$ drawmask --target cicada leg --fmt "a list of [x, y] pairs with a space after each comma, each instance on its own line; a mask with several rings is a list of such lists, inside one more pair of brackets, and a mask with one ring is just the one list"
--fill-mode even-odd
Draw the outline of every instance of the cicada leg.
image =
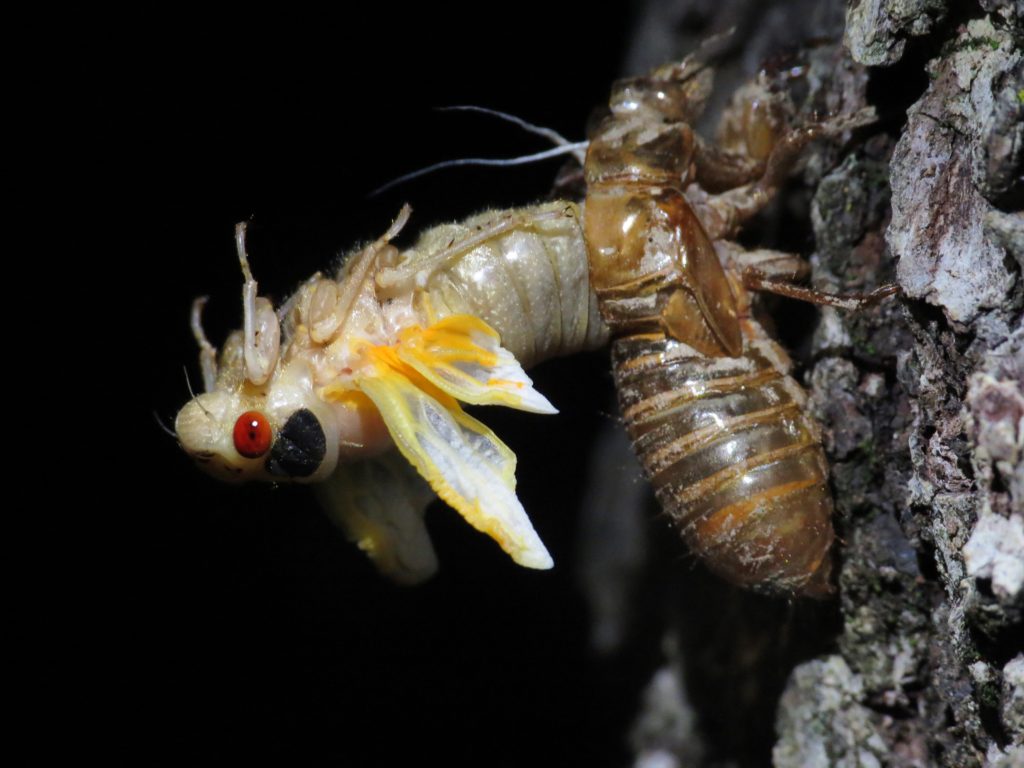
[[773, 86], [768, 74], [764, 71], [736, 90], [720, 118], [713, 143], [698, 138], [694, 156], [695, 180], [705, 192], [719, 193], [752, 183], [764, 175], [769, 157], [790, 124], [794, 108], [785, 91]]
[[840, 294], [835, 294], [796, 285], [790, 282], [765, 277], [752, 270], [747, 270], [741, 275], [746, 289], [772, 293], [822, 306], [828, 306], [855, 311], [861, 310], [899, 292], [899, 287], [892, 283], [885, 284], [867, 293], [856, 292]]
[[744, 288], [751, 291], [767, 292], [822, 306], [829, 306], [850, 310], [860, 310], [897, 293], [900, 289], [894, 284], [885, 284], [869, 292], [855, 292], [836, 294], [794, 284], [807, 278], [810, 273], [810, 264], [799, 255], [770, 249], [757, 249], [747, 250], [730, 241], [721, 241], [716, 245], [720, 254], [728, 263], [731, 273], [739, 275]]
[[216, 380], [218, 372], [216, 355], [218, 350], [209, 342], [202, 325], [202, 311], [209, 297], [203, 296], [195, 299], [192, 304], [190, 320], [190, 326], [194, 337], [199, 347], [199, 361], [205, 392], [210, 392], [214, 390]]
[[280, 328], [276, 313], [270, 300], [257, 295], [258, 286], [251, 272], [246, 249], [247, 223], [241, 222], [236, 225], [235, 233], [237, 253], [244, 280], [243, 287], [243, 320], [244, 356], [247, 379], [256, 385], [261, 385], [268, 380], [276, 364], [280, 345]]
[[791, 283], [804, 281], [810, 274], [810, 263], [798, 254], [763, 248], [747, 249], [732, 241], [720, 241], [715, 245], [721, 258], [726, 261], [731, 271], [738, 275], [755, 274], [765, 279]]
[[719, 193], [751, 183], [763, 175], [766, 167], [765, 159], [753, 157], [740, 153], [728, 151], [702, 138], [697, 135], [694, 154], [695, 180], [705, 192]]
[[846, 131], [874, 121], [874, 110], [866, 109], [850, 115], [844, 115], [822, 122], [799, 127], [788, 131], [775, 143], [763, 166], [763, 173], [754, 181], [716, 195], [709, 195], [702, 189], [692, 186], [687, 189], [687, 197], [698, 213], [710, 238], [714, 240], [733, 237], [743, 223], [765, 207], [775, 196], [793, 168], [803, 150], [813, 141], [823, 137], [839, 135]]

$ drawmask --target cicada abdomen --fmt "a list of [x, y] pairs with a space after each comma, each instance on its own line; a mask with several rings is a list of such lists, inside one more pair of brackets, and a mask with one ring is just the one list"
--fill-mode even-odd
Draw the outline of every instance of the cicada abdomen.
[[[729, 234], [729, 227], [760, 206], [772, 190], [762, 179], [774, 163], [761, 152], [735, 156], [704, 146], [688, 124], [700, 113], [710, 87], [710, 71], [688, 60], [615, 85], [610, 113], [592, 137], [585, 166], [587, 189], [584, 226], [593, 283], [603, 318], [613, 334], [613, 366], [621, 411], [633, 445], [666, 513], [674, 520], [691, 550], [713, 570], [734, 583], [763, 592], [822, 596], [829, 593], [832, 503], [817, 425], [806, 412], [806, 394], [789, 374], [790, 360], [750, 314], [750, 302], [734, 254], [738, 247], [716, 249], [712, 241]], [[749, 180], [747, 189], [736, 183], [716, 200], [698, 187], [705, 170], [714, 176], [707, 187], [722, 188], [721, 179]], [[694, 189], [700, 192], [701, 209], [715, 214], [706, 228], [687, 198]], [[758, 145], [775, 126], [763, 120], [755, 127]]]
[[742, 357], [706, 356], [662, 334], [635, 334], [616, 340], [612, 353], [620, 404], [629, 434], [660, 502], [679, 527], [691, 551], [702, 557], [710, 568], [736, 584], [767, 591], [812, 594], [828, 592], [829, 553], [833, 539], [831, 498], [827, 485], [827, 466], [814, 421], [805, 413], [805, 396], [774, 355], [752, 348], [747, 336]]

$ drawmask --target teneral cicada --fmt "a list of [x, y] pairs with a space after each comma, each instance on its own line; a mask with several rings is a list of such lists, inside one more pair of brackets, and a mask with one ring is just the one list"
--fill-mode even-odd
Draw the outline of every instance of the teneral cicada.
[[243, 291], [244, 328], [228, 338], [218, 356], [202, 332], [199, 303], [194, 307], [193, 327], [200, 346], [205, 392], [188, 403], [177, 416], [176, 432], [183, 448], [208, 472], [229, 481], [315, 482], [329, 512], [385, 573], [399, 581], [416, 582], [432, 574], [437, 564], [421, 517], [432, 490], [525, 567], [548, 568], [553, 562], [515, 495], [515, 456], [490, 429], [464, 411], [460, 403], [502, 405], [539, 413], [554, 413], [552, 405], [534, 389], [522, 368], [549, 358], [603, 345], [607, 335], [590, 288], [578, 206], [559, 202], [511, 211], [491, 212], [425, 231], [413, 247], [401, 252], [390, 243], [410, 215], [406, 207], [388, 233], [347, 259], [338, 276], [315, 275], [278, 309], [259, 295], [248, 265], [243, 224], [237, 231], [238, 251], [246, 279]]

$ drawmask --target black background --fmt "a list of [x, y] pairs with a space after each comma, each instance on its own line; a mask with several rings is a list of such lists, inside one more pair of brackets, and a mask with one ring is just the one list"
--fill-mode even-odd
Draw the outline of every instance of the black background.
[[[80, 79], [86, 125], [81, 199], [100, 235], [93, 259], [99, 304], [109, 311], [102, 378], [113, 416], [102, 428], [120, 447], [102, 458], [99, 527], [106, 539], [89, 566], [102, 577], [89, 601], [88, 652], [90, 736], [113, 761], [134, 764], [232, 764], [263, 758], [278, 764], [389, 765], [436, 758], [450, 765], [622, 765], [628, 761], [625, 735], [637, 695], [623, 661], [596, 658], [587, 648], [587, 615], [574, 575], [574, 538], [590, 443], [611, 409], [610, 381], [604, 352], [548, 363], [530, 373], [562, 413], [552, 418], [489, 410], [480, 415], [519, 455], [519, 496], [557, 562], [553, 572], [517, 568], [496, 546], [439, 503], [427, 515], [442, 569], [434, 581], [412, 590], [393, 587], [328, 523], [304, 488], [226, 487], [202, 475], [155, 424], [154, 411], [168, 424], [188, 396], [182, 365], [200, 382], [187, 316], [192, 297], [208, 293], [207, 330], [215, 343], [240, 322], [240, 277], [231, 234], [236, 221], [250, 220], [249, 255], [262, 292], [280, 301], [308, 274], [336, 263], [339, 254], [383, 232], [406, 200], [415, 209], [404, 243], [419, 229], [493, 206], [524, 205], [548, 194], [559, 160], [528, 168], [446, 170], [369, 201], [366, 193], [397, 175], [449, 157], [515, 155], [547, 148], [543, 141], [485, 116], [433, 112], [433, 107], [469, 103], [505, 110], [580, 140], [588, 115], [619, 71], [629, 23], [628, 11], [521, 4], [436, 13], [362, 7], [359, 15], [123, 18], [135, 31], [115, 41], [86, 40]], [[116, 189], [112, 198], [90, 190], [90, 177]]]

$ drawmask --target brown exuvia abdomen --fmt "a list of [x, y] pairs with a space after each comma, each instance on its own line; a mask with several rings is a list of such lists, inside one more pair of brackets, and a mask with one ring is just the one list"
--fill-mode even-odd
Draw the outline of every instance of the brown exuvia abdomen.
[[827, 484], [827, 466], [815, 421], [805, 413], [805, 393], [787, 373], [788, 360], [754, 320], [744, 320], [744, 347], [742, 357], [709, 357], [660, 333], [625, 336], [613, 342], [613, 362], [620, 407], [635, 450], [664, 510], [678, 526], [688, 546], [712, 570], [734, 583], [762, 592], [825, 597], [831, 590], [829, 553], [833, 539], [831, 495]]

